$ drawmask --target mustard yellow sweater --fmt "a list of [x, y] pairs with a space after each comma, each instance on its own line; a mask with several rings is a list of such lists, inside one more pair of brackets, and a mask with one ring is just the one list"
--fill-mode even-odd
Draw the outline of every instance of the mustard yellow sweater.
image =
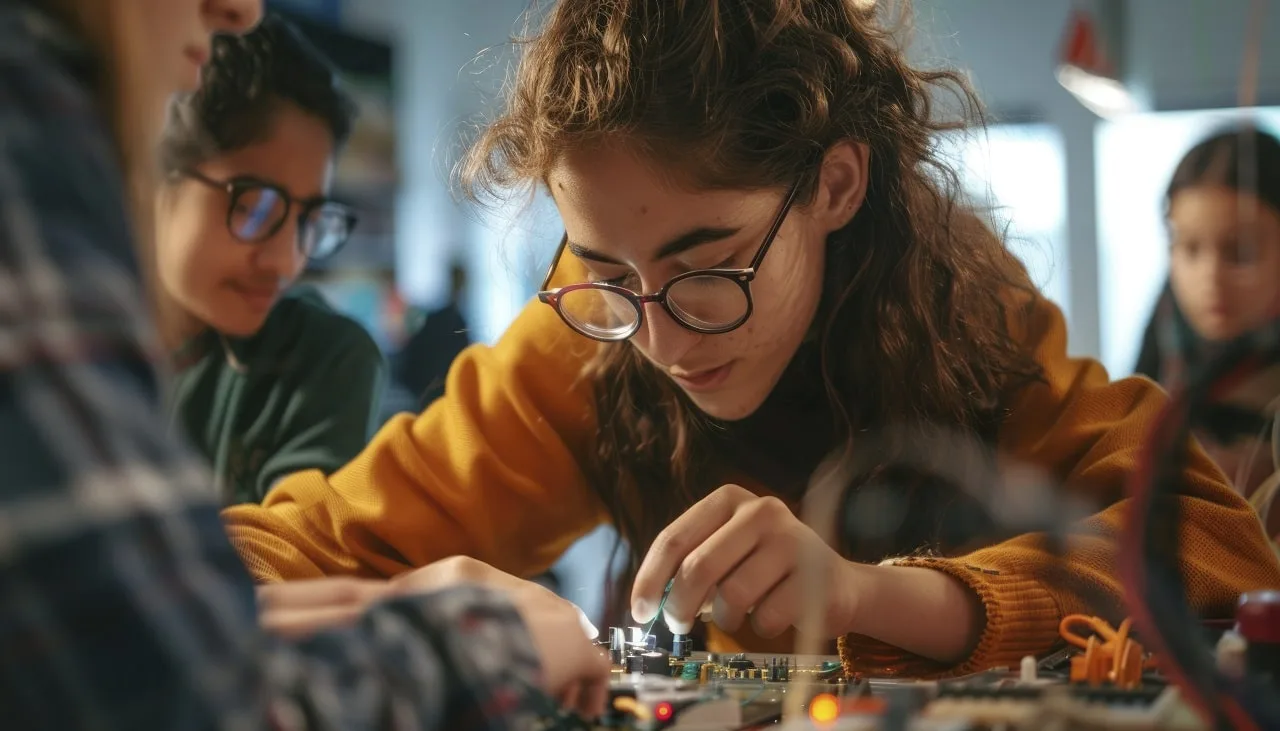
[[[549, 307], [533, 302], [494, 347], [474, 346], [464, 352], [449, 374], [446, 396], [417, 417], [402, 414], [389, 422], [355, 460], [329, 477], [314, 470], [286, 477], [260, 505], [236, 506], [223, 513], [232, 539], [252, 573], [262, 582], [332, 575], [389, 576], [453, 555], [467, 554], [513, 574], [529, 576], [549, 568], [568, 546], [606, 519], [578, 466], [593, 453], [594, 416], [590, 388], [577, 377], [594, 344], [568, 330]], [[1022, 536], [955, 557], [899, 560], [903, 564], [927, 566], [959, 578], [981, 597], [988, 618], [978, 648], [963, 665], [946, 669], [862, 636], [840, 638], [840, 649], [849, 669], [880, 674], [934, 675], [1018, 662], [1023, 655], [1045, 653], [1057, 644], [1059, 619], [1074, 612], [1123, 617], [1122, 590], [1115, 571], [1116, 536], [1121, 529], [1124, 484], [1137, 459], [1139, 446], [1166, 397], [1150, 380], [1133, 378], [1112, 383], [1098, 362], [1067, 357], [1065, 324], [1058, 310], [1046, 301], [1022, 336], [1042, 364], [1047, 382], [1026, 387], [1015, 400], [997, 441], [1003, 455], [1041, 467], [1083, 496], [1110, 507], [1088, 520], [1074, 539], [1064, 568], [1035, 535]], [[1182, 563], [1195, 607], [1206, 615], [1229, 616], [1241, 591], [1280, 586], [1280, 568], [1256, 517], [1197, 446], [1188, 469]], [[712, 649], [787, 650], [745, 632], [730, 638], [710, 627]]]

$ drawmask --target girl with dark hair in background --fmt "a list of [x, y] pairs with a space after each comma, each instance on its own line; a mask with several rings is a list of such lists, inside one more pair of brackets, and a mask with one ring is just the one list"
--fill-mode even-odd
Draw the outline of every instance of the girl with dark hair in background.
[[444, 393], [444, 382], [452, 362], [472, 341], [462, 310], [462, 301], [466, 291], [467, 271], [461, 261], [454, 261], [449, 268], [450, 289], [448, 299], [443, 306], [426, 314], [422, 323], [407, 340], [396, 356], [395, 370], [399, 381], [412, 395], [418, 408], [424, 408]]
[[[1260, 327], [1280, 316], [1280, 139], [1248, 125], [1223, 130], [1196, 144], [1177, 165], [1166, 193], [1166, 213], [1170, 238], [1170, 278], [1145, 334], [1137, 371], [1173, 389], [1180, 382], [1187, 358], [1202, 359], [1216, 346]], [[1259, 488], [1276, 470], [1272, 441], [1280, 437], [1273, 425], [1280, 399], [1280, 367], [1265, 372], [1234, 388], [1215, 408], [1197, 437], [1239, 490], [1261, 508]], [[1280, 532], [1280, 519], [1267, 527], [1273, 536]], [[1182, 351], [1166, 344], [1180, 342]]]
[[[402, 414], [384, 427], [358, 459], [329, 477], [315, 470], [285, 478], [262, 506], [234, 506], [223, 513], [242, 558], [260, 580], [276, 581], [332, 574], [428, 576], [445, 556], [471, 555], [473, 576], [534, 575], [602, 520], [617, 526], [630, 551], [631, 614], [640, 623], [651, 619], [670, 580], [664, 615], [673, 632], [689, 631], [703, 606], [712, 607], [711, 650], [793, 651], [790, 634], [810, 607], [799, 571], [803, 561], [823, 568], [819, 634], [836, 639], [849, 672], [932, 676], [1016, 663], [1057, 647], [1062, 616], [1078, 612], [1116, 618], [1123, 601], [1115, 566], [1126, 482], [1166, 396], [1144, 378], [1111, 383], [1097, 362], [1067, 357], [1064, 318], [1033, 287], [1023, 266], [960, 200], [956, 175], [935, 157], [935, 133], [965, 125], [935, 119], [932, 96], [945, 88], [977, 106], [960, 75], [914, 68], [886, 29], [885, 4], [837, 0], [559, 0], [526, 46], [502, 114], [484, 130], [462, 170], [472, 192], [546, 185], [566, 228], [554, 274], [495, 347], [471, 347], [454, 363], [444, 395], [416, 419]], [[1084, 520], [1060, 557], [1040, 533], [1012, 536], [971, 517], [974, 497], [891, 478], [897, 461], [922, 448], [912, 437], [935, 428], [984, 445], [992, 462], [1035, 465], [1099, 512]], [[1201, 451], [1192, 449], [1183, 484], [1184, 569], [1198, 610], [1230, 616], [1241, 590], [1280, 585], [1280, 568], [1250, 510]], [[853, 489], [883, 488], [899, 509], [859, 518], [884, 530], [878, 540], [831, 546], [796, 516], [815, 468], [831, 453], [855, 455], [867, 463]]]
[[311, 467], [331, 472], [351, 459], [367, 444], [386, 372], [380, 349], [362, 326], [330, 309], [319, 293], [308, 289], [285, 292], [310, 260], [329, 256], [345, 243], [357, 219], [351, 209], [327, 196], [337, 154], [351, 131], [355, 110], [327, 61], [291, 25], [272, 15], [249, 35], [217, 38], [198, 91], [175, 99], [161, 146], [165, 179], [156, 206], [158, 272], [163, 305], [180, 315], [161, 333], [174, 353], [176, 375], [171, 404], [176, 422], [212, 463], [225, 502], [259, 502], [278, 478]]

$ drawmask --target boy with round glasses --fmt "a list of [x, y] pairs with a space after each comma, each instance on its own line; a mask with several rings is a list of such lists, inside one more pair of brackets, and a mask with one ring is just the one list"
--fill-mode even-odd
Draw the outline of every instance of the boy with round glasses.
[[359, 324], [337, 313], [313, 289], [288, 290], [309, 261], [330, 256], [345, 244], [357, 222], [354, 212], [328, 194], [336, 155], [350, 133], [355, 110], [327, 61], [282, 19], [270, 17], [243, 38], [218, 38], [198, 91], [175, 99], [161, 147], [166, 182], [157, 199], [157, 254], [162, 306], [171, 314], [162, 333], [176, 360], [171, 418], [213, 465], [225, 503], [259, 502], [278, 478], [301, 469], [335, 470], [362, 450], [372, 429], [385, 374], [385, 361], [376, 343]]

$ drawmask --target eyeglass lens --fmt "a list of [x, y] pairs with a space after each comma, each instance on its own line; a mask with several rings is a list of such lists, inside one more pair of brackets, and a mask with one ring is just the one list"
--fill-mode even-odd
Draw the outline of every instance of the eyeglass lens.
[[[245, 186], [237, 189], [232, 201], [228, 224], [234, 236], [249, 243], [259, 241], [273, 234], [283, 222], [289, 212], [290, 204], [280, 192], [268, 186]], [[298, 242], [301, 252], [308, 257], [322, 258], [331, 254], [344, 244], [351, 232], [351, 216], [344, 206], [333, 203], [325, 203], [309, 209], [299, 223]]]
[[[750, 304], [743, 287], [733, 279], [721, 276], [703, 275], [684, 278], [673, 283], [666, 292], [666, 304], [672, 315], [690, 327], [701, 330], [716, 330], [736, 325], [747, 313]], [[642, 315], [634, 301], [620, 292], [598, 288], [582, 288], [561, 293], [559, 305], [561, 313], [572, 325], [591, 337], [611, 339], [627, 337], [634, 331]]]

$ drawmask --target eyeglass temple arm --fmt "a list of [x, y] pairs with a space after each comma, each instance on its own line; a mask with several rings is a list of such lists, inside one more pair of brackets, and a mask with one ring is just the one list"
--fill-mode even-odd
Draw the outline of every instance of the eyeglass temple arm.
[[562, 236], [561, 240], [554, 254], [540, 289], [544, 291], [549, 289], [552, 278], [557, 268], [560, 259], [567, 245], [567, 231]]
[[750, 264], [750, 269], [754, 270], [758, 268], [784, 222], [797, 196], [800, 186], [800, 181], [796, 181], [791, 186], [765, 238], [763, 243]]

